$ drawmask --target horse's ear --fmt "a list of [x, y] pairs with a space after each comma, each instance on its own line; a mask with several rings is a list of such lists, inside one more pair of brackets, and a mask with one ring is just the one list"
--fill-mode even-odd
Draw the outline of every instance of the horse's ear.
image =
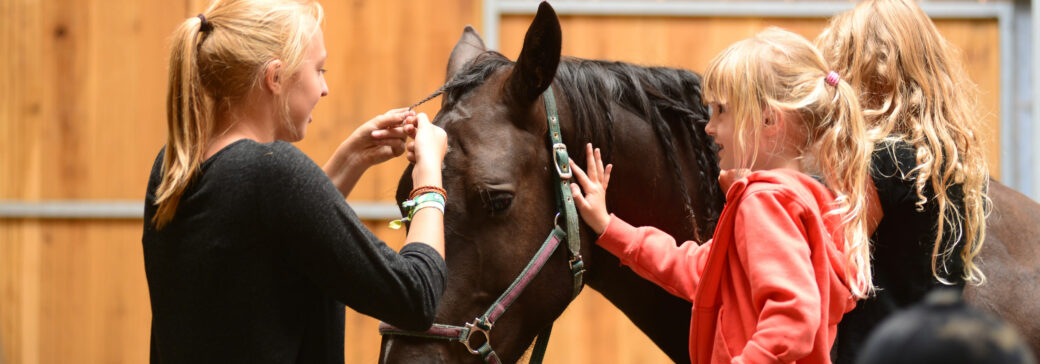
[[480, 54], [486, 51], [486, 47], [482, 39], [472, 26], [467, 25], [464, 29], [460, 39], [454, 47], [448, 61], [447, 72], [445, 82], [450, 81], [457, 72], [470, 61]]
[[549, 4], [543, 1], [540, 5], [536, 15], [525, 36], [523, 47], [515, 65], [507, 81], [505, 86], [510, 98], [519, 105], [528, 105], [536, 100], [538, 96], [549, 87], [554, 77], [561, 57], [562, 33], [559, 20], [555, 12]]

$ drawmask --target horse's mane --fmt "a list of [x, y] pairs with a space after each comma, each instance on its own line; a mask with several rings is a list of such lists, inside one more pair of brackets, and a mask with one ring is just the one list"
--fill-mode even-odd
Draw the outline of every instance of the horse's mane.
[[[612, 147], [614, 115], [610, 107], [615, 104], [649, 122], [666, 151], [666, 156], [680, 190], [685, 210], [691, 219], [695, 218], [701, 241], [709, 239], [722, 206], [723, 196], [717, 178], [719, 172], [714, 141], [704, 132], [709, 116], [708, 108], [701, 101], [700, 76], [687, 70], [659, 67], [644, 67], [622, 62], [612, 62], [565, 57], [559, 65], [555, 80], [561, 87], [556, 88], [557, 92], [567, 100], [574, 118], [575, 140], [588, 140], [601, 147], [608, 161]], [[465, 93], [481, 84], [498, 69], [514, 63], [501, 54], [490, 51], [482, 53], [456, 74], [442, 89], [444, 93], [443, 108], [451, 108]], [[679, 152], [672, 141], [673, 133], [685, 133], [693, 146], [701, 149], [687, 151], [698, 164], [701, 181], [699, 195], [704, 197], [701, 211], [694, 211], [689, 192], [682, 180], [682, 169], [677, 156]], [[574, 153], [573, 157], [581, 164], [584, 159], [584, 153]], [[682, 125], [682, 130], [674, 131], [668, 121]]]

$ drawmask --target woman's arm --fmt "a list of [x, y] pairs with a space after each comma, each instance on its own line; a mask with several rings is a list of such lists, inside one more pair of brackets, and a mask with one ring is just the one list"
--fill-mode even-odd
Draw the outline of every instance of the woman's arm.
[[314, 285], [354, 310], [408, 330], [424, 330], [431, 324], [446, 283], [446, 267], [441, 252], [428, 244], [407, 244], [398, 252], [388, 246], [367, 229], [326, 176], [307, 156], [288, 143], [275, 143], [269, 152], [262, 153], [261, 189], [256, 197], [262, 202], [260, 210], [262, 219], [256, 222], [258, 228], [267, 229], [278, 254], [298, 268]]
[[[424, 113], [420, 113], [415, 120], [414, 128], [409, 127], [405, 130], [414, 136], [415, 141], [407, 146], [409, 156], [415, 163], [412, 173], [414, 187], [428, 186], [442, 188], [442, 177], [441, 170], [443, 158], [446, 152], [446, 134], [444, 130], [432, 124]], [[425, 208], [416, 212], [412, 218], [408, 234], [406, 238], [406, 243], [418, 242], [428, 244], [444, 258], [444, 231], [443, 212], [433, 208]]]

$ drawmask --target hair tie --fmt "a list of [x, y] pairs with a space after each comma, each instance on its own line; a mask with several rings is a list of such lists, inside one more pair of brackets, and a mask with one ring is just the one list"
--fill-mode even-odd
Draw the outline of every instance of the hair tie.
[[213, 27], [212, 23], [208, 22], [205, 16], [201, 13], [196, 16], [200, 19], [201, 23], [200, 28], [200, 32], [208, 32], [213, 30]]
[[840, 76], [834, 71], [830, 71], [827, 75], [825, 79], [825, 81], [828, 85], [833, 86], [837, 86], [838, 83], [840, 79]]

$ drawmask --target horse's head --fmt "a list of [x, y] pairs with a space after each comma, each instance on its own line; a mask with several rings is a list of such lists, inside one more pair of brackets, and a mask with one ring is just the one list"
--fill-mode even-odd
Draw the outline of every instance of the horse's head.
[[[604, 148], [604, 157], [622, 172], [611, 178], [610, 210], [638, 225], [657, 225], [680, 238], [705, 237], [719, 203], [700, 204], [695, 210], [688, 191], [699, 191], [701, 196], [719, 196], [713, 154], [692, 146], [711, 145], [702, 128], [708, 113], [699, 100], [699, 77], [687, 71], [641, 67], [620, 63], [569, 59], [561, 63], [561, 27], [555, 12], [543, 2], [528, 31], [516, 63], [495, 52], [487, 51], [478, 34], [467, 26], [449, 59], [442, 108], [433, 122], [447, 131], [449, 148], [444, 161], [443, 182], [448, 194], [445, 219], [446, 259], [450, 276], [435, 322], [459, 327], [484, 314], [515, 280], [552, 232], [557, 211], [556, 181], [543, 92], [553, 84], [563, 138], [573, 159], [583, 167], [585, 142]], [[662, 347], [676, 358], [686, 357], [686, 326], [690, 305], [639, 278], [602, 249], [593, 249], [595, 233], [583, 226], [581, 250], [587, 268], [586, 281], [624, 310], [646, 332], [652, 325], [669, 325]], [[496, 323], [490, 333], [491, 347], [504, 362], [515, 362], [543, 329], [562, 313], [572, 298], [573, 285], [568, 248], [564, 241]], [[385, 335], [380, 360], [389, 363], [483, 362], [458, 342], [421, 337]], [[638, 299], [615, 299], [599, 282], [617, 282], [620, 291], [638, 295]], [[398, 188], [397, 201], [406, 200], [412, 187], [410, 168], [405, 171]], [[676, 320], [651, 319], [650, 312], [677, 311]], [[483, 334], [475, 334], [468, 347], [476, 348], [485, 342]]]
[[[450, 56], [447, 73], [449, 84], [444, 95], [442, 108], [433, 122], [447, 131], [449, 148], [444, 161], [443, 182], [448, 194], [445, 223], [446, 254], [450, 272], [447, 287], [435, 322], [461, 326], [484, 313], [524, 268], [553, 228], [555, 207], [552, 179], [555, 169], [551, 163], [546, 131], [546, 115], [540, 96], [552, 82], [560, 60], [561, 32], [555, 13], [543, 3], [526, 37], [523, 50], [515, 64], [495, 53], [487, 53], [482, 39], [468, 26]], [[490, 336], [493, 349], [506, 363], [517, 360], [535, 335], [562, 312], [571, 298], [571, 279], [567, 263], [566, 245], [555, 252], [527, 289], [495, 324]], [[386, 362], [482, 362], [479, 356], [471, 354], [464, 345], [455, 342], [394, 336], [386, 336], [381, 359]], [[398, 201], [405, 200], [412, 187], [409, 168], [402, 177], [397, 194]], [[465, 70], [475, 62], [483, 62], [480, 70]], [[474, 341], [485, 339], [480, 335], [474, 335]], [[472, 348], [482, 343], [472, 342]]]

